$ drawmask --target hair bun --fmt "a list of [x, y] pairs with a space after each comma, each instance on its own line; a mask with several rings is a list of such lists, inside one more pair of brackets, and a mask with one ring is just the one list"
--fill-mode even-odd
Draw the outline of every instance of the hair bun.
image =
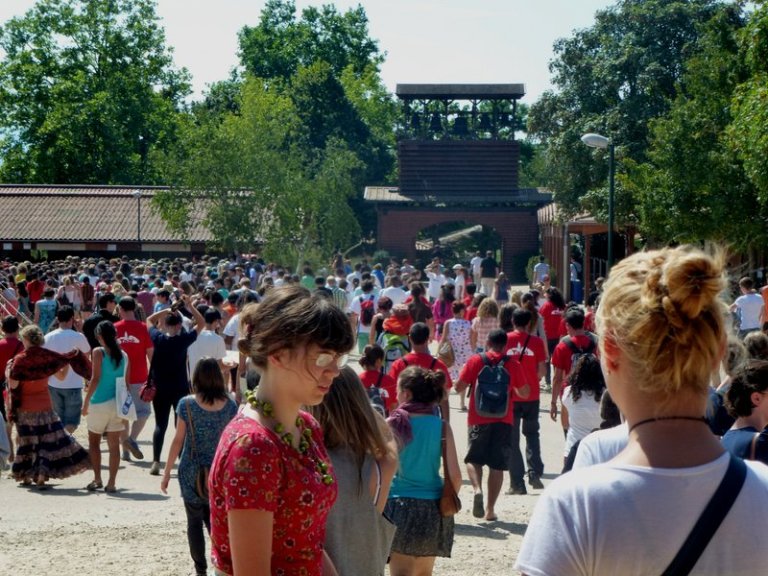
[[[678, 313], [689, 319], [696, 318], [703, 310], [707, 308], [717, 299], [724, 288], [724, 280], [722, 274], [722, 268], [716, 259], [701, 253], [688, 253], [669, 261], [664, 270], [664, 278], [670, 303]], [[664, 308], [669, 308], [665, 303]]]

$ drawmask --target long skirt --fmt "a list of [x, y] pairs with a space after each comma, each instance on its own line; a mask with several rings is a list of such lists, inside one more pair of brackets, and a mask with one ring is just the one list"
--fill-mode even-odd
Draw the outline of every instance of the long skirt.
[[61, 479], [83, 472], [91, 467], [88, 454], [71, 435], [67, 433], [56, 413], [51, 410], [43, 411], [20, 411], [16, 415], [16, 427], [18, 434], [15, 458], [12, 467], [12, 477], [19, 482], [35, 482], [41, 479], [47, 480], [52, 478]]

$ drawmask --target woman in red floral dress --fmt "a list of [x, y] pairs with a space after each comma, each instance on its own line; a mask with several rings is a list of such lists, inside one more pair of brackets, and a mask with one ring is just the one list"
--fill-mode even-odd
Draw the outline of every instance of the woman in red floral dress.
[[316, 576], [337, 574], [323, 549], [326, 518], [336, 498], [337, 488], [318, 423], [300, 407], [316, 405], [323, 400], [354, 342], [351, 327], [344, 313], [329, 300], [298, 286], [288, 286], [271, 291], [263, 302], [246, 307], [240, 315], [246, 337], [239, 342], [240, 350], [249, 356], [261, 374], [260, 385], [248, 397], [247, 407], [225, 428], [210, 473], [211, 536], [213, 561], [218, 575], [297, 575]]

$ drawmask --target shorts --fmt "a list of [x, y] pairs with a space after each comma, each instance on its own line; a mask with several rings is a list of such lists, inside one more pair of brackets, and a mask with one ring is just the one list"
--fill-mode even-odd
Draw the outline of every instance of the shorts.
[[147, 419], [151, 414], [151, 404], [143, 401], [140, 396], [140, 392], [143, 382], [138, 384], [129, 384], [130, 393], [132, 397], [136, 411], [137, 419]]
[[439, 505], [439, 500], [432, 500], [412, 498], [390, 498], [385, 508], [384, 514], [397, 528], [391, 548], [392, 552], [415, 557], [450, 557], [454, 538], [454, 516], [444, 517], [440, 514]]
[[487, 466], [495, 470], [504, 471], [508, 470], [512, 447], [512, 435], [513, 429], [512, 425], [502, 422], [491, 423], [471, 426], [468, 431], [468, 452], [463, 462], [481, 466]]
[[64, 426], [66, 427], [70, 426], [75, 427], [79, 426], [81, 421], [82, 401], [82, 389], [78, 388], [69, 389], [57, 388], [49, 385], [49, 392], [53, 408]]
[[86, 418], [88, 431], [100, 435], [106, 432], [122, 432], [125, 428], [126, 420], [118, 417], [115, 399], [101, 403], [90, 405], [88, 414]]

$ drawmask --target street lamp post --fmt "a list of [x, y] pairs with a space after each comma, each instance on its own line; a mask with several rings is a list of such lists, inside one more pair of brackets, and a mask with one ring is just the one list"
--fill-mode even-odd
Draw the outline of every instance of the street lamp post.
[[132, 194], [137, 200], [137, 242], [140, 246], [141, 240], [141, 200], [142, 194], [141, 190], [135, 190]]
[[581, 137], [581, 141], [586, 145], [593, 148], [607, 148], [609, 151], [609, 187], [608, 210], [608, 229], [607, 262], [607, 272], [610, 272], [614, 259], [613, 245], [614, 213], [615, 177], [615, 146], [611, 139], [601, 135], [593, 133], [587, 133]]

